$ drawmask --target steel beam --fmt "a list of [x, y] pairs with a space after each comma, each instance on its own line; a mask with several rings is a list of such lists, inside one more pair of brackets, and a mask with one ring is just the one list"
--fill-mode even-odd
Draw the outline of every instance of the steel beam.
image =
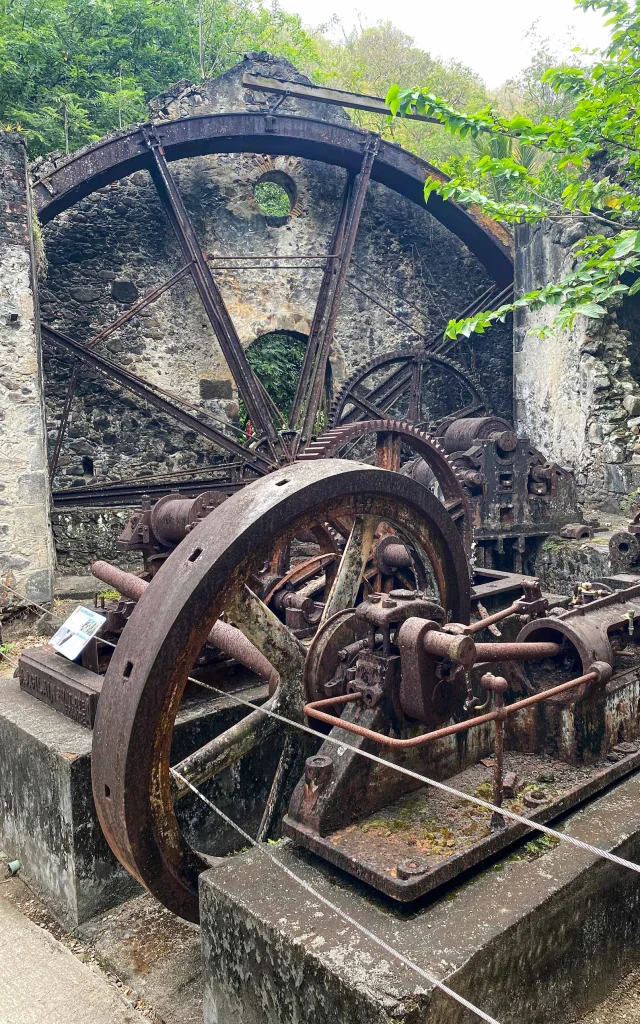
[[[155, 301], [166, 291], [191, 271], [189, 266], [185, 266], [165, 281], [155, 286], [151, 289], [119, 317], [110, 324], [106, 326], [86, 343], [86, 348], [92, 349], [128, 322], [142, 310]], [[68, 387], [53, 454], [49, 469], [49, 478], [51, 483], [55, 475], [77, 383], [78, 371], [78, 363], [74, 360]]]
[[[390, 116], [392, 112], [383, 98], [369, 95], [311, 85], [304, 85], [293, 81], [276, 79], [245, 73], [243, 77], [243, 85], [248, 88], [278, 94], [286, 98], [287, 96], [375, 113], [385, 116]], [[403, 118], [436, 124], [442, 127], [442, 122], [435, 118], [415, 113], [401, 115]]]
[[211, 441], [222, 449], [239, 458], [258, 473], [263, 474], [272, 471], [276, 465], [259, 452], [246, 449], [219, 430], [201, 421], [161, 396], [145, 381], [114, 363], [91, 351], [50, 326], [43, 324], [42, 331], [46, 336], [100, 373], [141, 397], [160, 410]]
[[336, 253], [338, 257], [331, 257], [326, 260], [311, 327], [289, 421], [290, 427], [294, 429], [300, 426], [311, 382], [311, 377], [317, 355], [321, 327], [324, 319], [331, 290], [332, 281], [340, 259], [349, 207], [355, 182], [355, 174], [348, 173], [340, 210], [335, 226], [331, 246], [331, 254]]
[[150, 170], [152, 178], [184, 255], [185, 260], [190, 266], [192, 277], [221, 349], [256, 432], [267, 437], [275, 453], [279, 440], [277, 430], [271, 418], [267, 403], [249, 363], [224, 301], [212, 275], [183, 201], [169, 170], [163, 149], [151, 132], [145, 132], [146, 138], [153, 161]]
[[371, 134], [367, 140], [361, 166], [349, 204], [349, 211], [345, 228], [340, 261], [333, 277], [331, 290], [322, 322], [318, 329], [319, 336], [314, 366], [311, 376], [310, 390], [302, 426], [302, 440], [304, 444], [311, 439], [324, 385], [325, 371], [346, 281], [365, 198], [380, 140], [378, 136]]
[[[208, 114], [162, 122], [152, 125], [169, 162], [209, 153], [258, 153], [266, 155], [287, 155], [319, 161], [357, 171], [361, 164], [363, 132], [353, 126], [283, 114], [237, 112], [224, 114]], [[503, 226], [432, 193], [425, 204], [424, 185], [426, 177], [440, 174], [431, 164], [391, 143], [381, 142], [371, 177], [428, 211], [462, 240], [484, 265], [497, 282], [504, 285], [513, 280], [511, 237]], [[44, 224], [91, 193], [140, 169], [148, 169], [151, 164], [149, 149], [143, 137], [143, 128], [137, 127], [128, 132], [112, 135], [66, 159], [36, 181], [33, 190], [40, 221]]]

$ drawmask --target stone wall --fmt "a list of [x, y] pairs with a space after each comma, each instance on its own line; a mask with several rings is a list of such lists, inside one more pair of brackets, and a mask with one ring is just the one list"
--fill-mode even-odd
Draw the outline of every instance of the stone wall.
[[[574, 469], [580, 495], [586, 503], [612, 511], [628, 511], [629, 497], [640, 485], [640, 383], [633, 377], [630, 353], [630, 332], [621, 328], [615, 310], [601, 321], [578, 317], [572, 330], [564, 331], [550, 341], [533, 336], [531, 330], [550, 321], [553, 307], [534, 313], [518, 310], [514, 335], [514, 402], [517, 428], [551, 459]], [[595, 228], [586, 219], [568, 218], [534, 227], [521, 227], [516, 234], [515, 294], [521, 294], [559, 278], [570, 268], [572, 244]]]
[[[368, 358], [394, 349], [411, 350], [420, 343], [419, 333], [435, 331], [490, 284], [486, 270], [462, 243], [427, 212], [380, 185], [371, 183], [354, 253], [353, 280], [413, 325], [411, 330], [347, 286], [331, 355], [332, 378], [337, 384]], [[182, 267], [182, 256], [147, 172], [141, 171], [84, 199], [45, 228], [49, 272], [41, 293], [43, 320], [83, 341], [127, 308], [141, 294]], [[328, 252], [345, 179], [345, 170], [311, 160], [245, 154], [219, 154], [173, 163], [171, 168], [205, 250], [220, 256], [320, 254]], [[54, 486], [77, 486], [94, 480], [106, 482], [211, 465], [219, 457], [212, 445], [145, 407], [142, 401], [83, 372]], [[230, 375], [192, 283], [186, 278], [98, 350], [153, 383], [162, 385], [225, 421], [237, 421], [239, 404]], [[309, 332], [321, 276], [319, 260], [297, 268], [239, 270], [222, 259], [215, 275], [244, 346], [270, 331]], [[287, 61], [248, 60], [213, 81], [193, 86], [183, 83], [151, 104], [155, 118], [174, 118], [208, 112], [264, 109], [265, 96], [245, 91], [240, 78], [246, 69], [306, 81]], [[511, 344], [508, 329], [498, 328], [493, 335], [464, 345], [460, 359], [489, 382], [497, 412], [511, 415]], [[47, 343], [45, 365], [50, 445], [54, 440], [70, 370], [70, 358]], [[275, 224], [261, 213], [252, 189], [266, 175], [288, 182], [293, 208], [285, 223]], [[346, 123], [349, 116], [340, 109], [287, 97], [281, 110]]]
[[[2, 132], [0, 136], [0, 181], [2, 185], [2, 211], [0, 215], [0, 584], [5, 583], [30, 600], [41, 603], [52, 600], [54, 553], [49, 521], [49, 501], [37, 298], [34, 291], [35, 261], [26, 157], [23, 141], [17, 134]], [[3, 595], [0, 587], [0, 606], [16, 603], [19, 599]]]

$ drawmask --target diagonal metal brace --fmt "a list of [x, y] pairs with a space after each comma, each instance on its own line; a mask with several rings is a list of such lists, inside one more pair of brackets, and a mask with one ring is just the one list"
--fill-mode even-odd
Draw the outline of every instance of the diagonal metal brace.
[[257, 473], [265, 474], [276, 468], [272, 462], [262, 454], [254, 450], [248, 450], [230, 438], [221, 431], [203, 422], [155, 392], [152, 387], [140, 378], [87, 348], [46, 324], [42, 324], [42, 332], [54, 342], [73, 354], [76, 358], [89, 365], [100, 373], [141, 397], [159, 410], [182, 423], [190, 429], [207, 438], [222, 449], [239, 458]]
[[183, 201], [168, 167], [163, 148], [150, 130], [143, 127], [142, 134], [152, 158], [150, 173], [186, 260], [191, 266], [191, 275], [230, 370], [255, 430], [260, 434], [266, 436], [275, 450], [279, 447], [279, 437], [269, 411], [267, 403], [248, 361], [238, 335], [219, 290], [212, 275]]
[[310, 386], [302, 426], [302, 440], [304, 444], [311, 439], [324, 385], [325, 372], [351, 260], [361, 216], [374, 162], [380, 142], [379, 136], [371, 134], [367, 139], [361, 167], [351, 196], [340, 258], [333, 270], [330, 291], [326, 304], [326, 309], [318, 326], [318, 337], [313, 368], [310, 377]]

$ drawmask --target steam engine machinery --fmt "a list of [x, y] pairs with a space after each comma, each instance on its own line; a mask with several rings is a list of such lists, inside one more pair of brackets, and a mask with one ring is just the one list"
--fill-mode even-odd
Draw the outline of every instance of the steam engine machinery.
[[[68, 687], [92, 678], [96, 704], [92, 762], [94, 799], [105, 835], [122, 864], [172, 911], [194, 921], [198, 916], [197, 878], [211, 861], [188, 841], [179, 823], [179, 801], [262, 748], [278, 757], [258, 837], [283, 835], [397, 900], [410, 901], [491, 856], [528, 830], [499, 813], [508, 808], [540, 822], [552, 820], [638, 766], [638, 701], [640, 697], [640, 577], [580, 590], [569, 608], [551, 608], [535, 580], [487, 571], [473, 593], [468, 564], [466, 500], [444, 495], [454, 514], [413, 477], [342, 459], [298, 462], [248, 485], [201, 518], [206, 502], [186, 508], [182, 498], [159, 504], [152, 529], [185, 534], [147, 581], [101, 562], [93, 571], [121, 591], [107, 622], [116, 647], [96, 645], [94, 665], [63, 664]], [[177, 709], [201, 685], [222, 694], [238, 662], [263, 689], [260, 700], [237, 686], [228, 690], [249, 706], [244, 717], [196, 750], [172, 760], [172, 738]], [[468, 803], [397, 770], [398, 766], [470, 794], [480, 803]], [[428, 458], [442, 490], [452, 487], [445, 458], [434, 445]], [[38, 651], [22, 655], [21, 677], [37, 671]], [[482, 602], [496, 585], [501, 609], [487, 613]], [[307, 722], [314, 736], [295, 728]]]

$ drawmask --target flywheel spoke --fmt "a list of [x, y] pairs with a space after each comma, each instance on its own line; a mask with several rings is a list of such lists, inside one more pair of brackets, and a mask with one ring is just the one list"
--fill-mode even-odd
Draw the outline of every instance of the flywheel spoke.
[[247, 585], [243, 585], [226, 603], [226, 611], [228, 616], [247, 638], [260, 650], [279, 673], [280, 681], [277, 693], [277, 702], [289, 705], [291, 701], [298, 701], [300, 713], [302, 708], [301, 689], [301, 682], [306, 650], [294, 634], [257, 596]]
[[[240, 721], [174, 766], [174, 771], [192, 784], [196, 786], [219, 773], [239, 760], [255, 748], [272, 737], [278, 731], [279, 723], [274, 719], [260, 711], [253, 711]], [[172, 774], [171, 783], [174, 801], [179, 799], [191, 792], [186, 783]], [[276, 695], [263, 706], [267, 709], [272, 707]]]
[[401, 467], [401, 437], [398, 433], [391, 431], [381, 431], [376, 434], [376, 441], [375, 458], [374, 463], [377, 467], [398, 472]]
[[354, 606], [364, 574], [378, 521], [376, 517], [365, 515], [355, 519], [332, 587], [326, 602], [321, 621], [321, 625], [338, 611]]

